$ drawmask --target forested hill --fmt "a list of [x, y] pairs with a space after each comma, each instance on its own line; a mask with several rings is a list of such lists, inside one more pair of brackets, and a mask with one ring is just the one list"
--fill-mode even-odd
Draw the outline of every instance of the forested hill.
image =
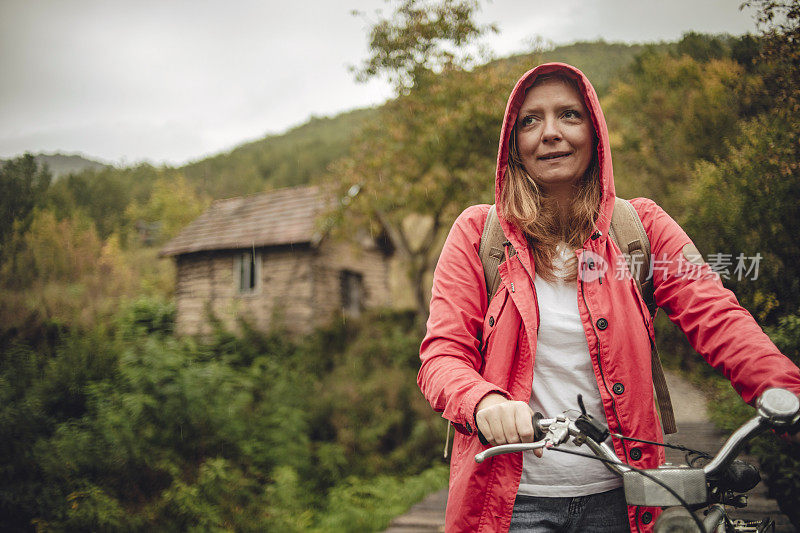
[[[253, 193], [269, 188], [297, 185], [313, 182], [326, 172], [329, 165], [347, 152], [351, 141], [361, 125], [376, 113], [375, 107], [342, 113], [333, 117], [313, 118], [306, 123], [283, 134], [270, 136], [240, 146], [227, 153], [219, 154], [187, 165], [181, 169], [189, 181], [214, 198]], [[612, 81], [647, 45], [598, 42], [577, 43], [558, 47], [542, 53], [521, 54], [493, 61], [487, 67], [499, 67], [509, 73], [509, 92], [517, 77], [540, 61], [561, 61], [577, 66], [592, 80], [599, 94], [604, 94]], [[668, 47], [668, 43], [649, 46]]]
[[[591, 81], [599, 95], [605, 95], [611, 83], [645, 48], [649, 47], [657, 50], [675, 46], [675, 43], [643, 44], [607, 43], [603, 40], [592, 42], [581, 42], [557, 47], [542, 53], [542, 62], [562, 62], [575, 66], [584, 72]], [[538, 63], [532, 54], [522, 54], [497, 60], [501, 63], [507, 63], [511, 70], [520, 75]]]
[[[66, 175], [78, 173], [88, 170], [95, 171], [110, 168], [110, 165], [93, 160], [77, 154], [69, 154], [55, 153], [51, 154], [41, 153], [34, 156], [36, 163], [40, 166], [46, 165], [54, 180]], [[4, 160], [0, 160], [1, 165]]]
[[316, 117], [284, 134], [271, 136], [241, 145], [231, 151], [188, 164], [181, 169], [189, 181], [214, 198], [227, 197], [257, 192], [265, 189], [291, 186], [313, 182], [325, 172], [329, 164], [346, 153], [354, 136], [366, 119], [374, 113], [374, 109], [368, 108], [346, 112], [332, 117]]

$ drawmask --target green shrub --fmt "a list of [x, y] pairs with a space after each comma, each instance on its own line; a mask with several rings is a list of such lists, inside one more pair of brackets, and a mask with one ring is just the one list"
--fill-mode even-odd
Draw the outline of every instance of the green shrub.
[[[797, 446], [779, 439], [771, 432], [751, 441], [750, 450], [758, 459], [769, 489], [770, 496], [776, 499], [782, 512], [787, 515], [796, 528], [800, 528], [800, 480], [797, 474], [800, 470], [800, 453]], [[709, 403], [712, 420], [725, 431], [733, 431], [746, 420], [754, 415], [754, 409], [744, 403], [726, 381], [717, 380], [713, 388], [715, 394]], [[767, 329], [770, 336], [779, 348], [796, 363], [800, 360], [800, 316], [790, 315], [780, 318], [778, 327]]]
[[380, 531], [387, 527], [392, 518], [401, 514], [426, 495], [447, 486], [448, 468], [443, 465], [437, 465], [414, 476], [402, 477], [383, 475], [368, 479], [349, 477], [330, 492], [327, 510], [313, 531], [361, 532]]
[[133, 338], [144, 335], [171, 335], [175, 330], [176, 311], [174, 303], [169, 303], [153, 298], [139, 298], [122, 311], [118, 320], [118, 328], [123, 335]]
[[[771, 496], [776, 498], [782, 510], [790, 519], [796, 528], [800, 529], [800, 475], [800, 452], [797, 445], [791, 445], [787, 442], [771, 439], [763, 442], [755, 451], [759, 458], [762, 469], [767, 476]], [[783, 353], [792, 359], [795, 364], [800, 364], [800, 315], [794, 314], [779, 318], [778, 326], [768, 330], [769, 335]]]
[[323, 523], [328, 529], [360, 531], [376, 528], [447, 479], [442, 470], [417, 476], [436, 462], [442, 425], [416, 388], [417, 336], [412, 315], [384, 312], [334, 325], [297, 342], [280, 333], [263, 334], [244, 325], [237, 334], [220, 329], [211, 339], [173, 338], [174, 307], [157, 299], [141, 299], [124, 306], [109, 324], [89, 331], [65, 328], [56, 332], [52, 346], [5, 340], [0, 360], [0, 447], [5, 462], [0, 468], [0, 521], [7, 530], [110, 531], [159, 529], [197, 531], [308, 531]]

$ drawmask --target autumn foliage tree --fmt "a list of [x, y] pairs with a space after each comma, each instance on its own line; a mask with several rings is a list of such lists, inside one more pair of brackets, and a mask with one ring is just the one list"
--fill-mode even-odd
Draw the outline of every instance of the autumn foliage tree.
[[507, 82], [495, 69], [483, 68], [471, 73], [455, 70], [441, 75], [435, 83], [417, 88], [389, 103], [382, 109], [378, 120], [366, 128], [352, 155], [337, 164], [336, 173], [343, 186], [356, 183], [361, 185], [361, 191], [347, 208], [350, 221], [373, 225], [378, 230], [386, 233], [407, 267], [418, 315], [425, 318], [427, 311], [426, 278], [437, 259], [443, 232], [466, 205], [481, 201], [491, 203], [494, 180], [494, 160]]
[[640, 55], [624, 77], [612, 86], [610, 93], [604, 100], [604, 110], [609, 123], [615, 166], [615, 179], [618, 192], [623, 197], [649, 196], [674, 216], [679, 218], [684, 214], [686, 193], [691, 185], [694, 166], [698, 161], [710, 162], [727, 154], [729, 141], [737, 135], [739, 122], [743, 117], [752, 116], [761, 108], [764, 89], [762, 79], [731, 55], [732, 43], [708, 38], [702, 39], [690, 34], [671, 53], [652, 49]]
[[157, 228], [152, 243], [160, 244], [175, 236], [182, 229], [201, 214], [210, 205], [210, 197], [197, 192], [188, 182], [182, 173], [172, 170], [163, 170], [162, 174], [154, 184], [149, 198], [144, 202], [133, 201], [124, 211], [127, 219], [133, 226]]
[[370, 55], [357, 74], [360, 80], [386, 74], [394, 84], [398, 97], [386, 104], [365, 128], [348, 156], [333, 168], [341, 190], [346, 191], [356, 183], [361, 189], [348, 205], [346, 215], [350, 222], [369, 226], [386, 234], [407, 267], [418, 316], [423, 319], [427, 316], [428, 299], [425, 281], [436, 260], [444, 231], [464, 206], [482, 200], [490, 202], [498, 131], [509, 83], [504, 70], [487, 66], [468, 70], [475, 64], [478, 38], [493, 27], [478, 25], [474, 20], [478, 2], [447, 0], [432, 2], [406, 0], [397, 2], [392, 16], [379, 18], [369, 33]]

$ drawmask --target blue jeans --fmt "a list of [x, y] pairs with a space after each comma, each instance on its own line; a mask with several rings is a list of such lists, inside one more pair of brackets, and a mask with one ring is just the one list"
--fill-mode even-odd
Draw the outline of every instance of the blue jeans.
[[572, 497], [537, 497], [518, 495], [515, 501], [509, 532], [538, 532], [624, 533], [629, 532], [629, 524], [623, 488], [619, 488], [611, 491], [586, 496]]

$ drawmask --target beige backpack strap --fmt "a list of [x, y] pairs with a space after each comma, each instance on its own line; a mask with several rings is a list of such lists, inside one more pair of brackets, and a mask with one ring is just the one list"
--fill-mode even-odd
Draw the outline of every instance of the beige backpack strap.
[[657, 405], [661, 420], [663, 430], [665, 434], [672, 434], [677, 432], [677, 428], [671, 399], [664, 372], [655, 342], [651, 340], [651, 370]]
[[638, 287], [643, 298], [649, 309], [652, 317], [656, 308], [653, 297], [653, 287], [652, 280], [649, 276], [650, 264], [650, 243], [639, 217], [633, 206], [626, 200], [616, 197], [610, 228], [610, 234], [626, 258], [629, 270]]
[[[652, 279], [649, 275], [651, 254], [650, 243], [637, 212], [629, 201], [616, 197], [610, 228], [610, 235], [622, 252], [626, 260], [629, 270], [650, 312], [651, 317], [655, 315], [656, 307], [653, 292], [654, 288]], [[662, 426], [666, 435], [677, 432], [671, 400], [662, 366], [655, 343], [651, 340], [651, 370], [658, 408], [660, 413]]]
[[483, 266], [488, 298], [490, 302], [499, 287], [500, 280], [499, 271], [499, 265], [505, 260], [504, 249], [504, 244], [507, 240], [505, 235], [500, 225], [495, 205], [492, 205], [488, 214], [481, 237], [479, 249], [479, 256]]

